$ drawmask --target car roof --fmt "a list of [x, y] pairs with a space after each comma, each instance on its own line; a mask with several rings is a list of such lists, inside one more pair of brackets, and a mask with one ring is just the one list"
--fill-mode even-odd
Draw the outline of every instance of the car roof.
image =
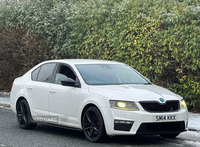
[[50, 60], [45, 62], [56, 62], [67, 63], [76, 65], [81, 64], [125, 64], [120, 62], [114, 61], [103, 60], [91, 59], [62, 59], [58, 60]]

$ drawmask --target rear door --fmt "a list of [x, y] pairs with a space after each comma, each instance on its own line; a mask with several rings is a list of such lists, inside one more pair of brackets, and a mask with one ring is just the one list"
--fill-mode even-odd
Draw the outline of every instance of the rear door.
[[28, 92], [28, 96], [30, 100], [32, 105], [33, 115], [34, 116], [42, 117], [42, 119], [49, 117], [49, 94], [50, 82], [51, 84], [54, 80], [54, 76], [53, 75], [55, 71], [56, 63], [46, 63], [34, 70], [31, 75], [31, 81], [28, 82], [27, 86]]

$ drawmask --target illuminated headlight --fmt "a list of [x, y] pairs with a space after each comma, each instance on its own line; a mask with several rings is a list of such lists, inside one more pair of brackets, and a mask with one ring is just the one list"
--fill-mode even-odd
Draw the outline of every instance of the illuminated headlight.
[[136, 104], [133, 102], [123, 101], [111, 100], [109, 101], [110, 103], [111, 108], [124, 110], [131, 111], [138, 111], [139, 110]]
[[187, 107], [185, 100], [181, 100], [181, 108], [184, 109]]

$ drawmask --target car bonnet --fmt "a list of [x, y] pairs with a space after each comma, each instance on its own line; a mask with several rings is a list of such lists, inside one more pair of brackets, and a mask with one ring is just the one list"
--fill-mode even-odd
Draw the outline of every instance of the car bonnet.
[[178, 100], [182, 97], [179, 97], [174, 93], [164, 88], [157, 86], [153, 84], [149, 85], [132, 84], [130, 85], [100, 85], [102, 86], [90, 85], [89, 88], [89, 92], [93, 94], [99, 95], [105, 97], [109, 99], [116, 100], [133, 101], [137, 102], [142, 101], [159, 101], [160, 98], [162, 98], [166, 101], [167, 100]]

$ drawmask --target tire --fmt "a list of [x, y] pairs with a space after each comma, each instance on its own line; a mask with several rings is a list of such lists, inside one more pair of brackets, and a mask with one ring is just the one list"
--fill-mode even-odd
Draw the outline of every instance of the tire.
[[103, 119], [101, 114], [97, 108], [95, 107], [89, 107], [85, 112], [83, 115], [82, 122], [83, 131], [85, 136], [88, 141], [93, 142], [100, 142], [104, 140], [107, 135], [105, 131], [105, 128]]
[[17, 121], [20, 128], [25, 129], [34, 129], [37, 125], [37, 123], [33, 122], [33, 120], [31, 116], [30, 109], [28, 103], [25, 99], [22, 99], [17, 105]]
[[171, 133], [167, 134], [161, 134], [159, 135], [163, 138], [175, 138], [181, 133]]

